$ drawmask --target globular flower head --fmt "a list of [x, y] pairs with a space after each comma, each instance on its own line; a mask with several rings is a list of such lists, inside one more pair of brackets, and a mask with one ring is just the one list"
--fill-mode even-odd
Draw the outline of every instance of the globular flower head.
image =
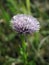
[[13, 17], [10, 22], [11, 22], [11, 25], [13, 29], [19, 33], [26, 33], [24, 34], [28, 33], [29, 33], [29, 34], [34, 32], [39, 31], [40, 27], [40, 24], [37, 19], [29, 15], [23, 14], [18, 14], [14, 16]]

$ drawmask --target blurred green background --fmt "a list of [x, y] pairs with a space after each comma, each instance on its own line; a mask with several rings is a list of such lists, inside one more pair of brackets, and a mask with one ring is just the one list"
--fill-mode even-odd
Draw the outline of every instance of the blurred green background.
[[[0, 65], [49, 65], [49, 0], [0, 0]], [[39, 20], [41, 27], [40, 31], [38, 33], [34, 34], [34, 37], [33, 35], [28, 39], [27, 46], [27, 51], [24, 50], [24, 52], [22, 51], [23, 49], [22, 47], [20, 51], [20, 47], [22, 42], [20, 41], [24, 39], [22, 37], [21, 40], [17, 33], [14, 32], [10, 26], [10, 21], [13, 16], [17, 14], [28, 14], [33, 16]], [[24, 45], [25, 47], [25, 44]]]

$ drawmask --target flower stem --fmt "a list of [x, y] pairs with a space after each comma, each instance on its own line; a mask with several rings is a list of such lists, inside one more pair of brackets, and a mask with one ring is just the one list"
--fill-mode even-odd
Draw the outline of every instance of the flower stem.
[[27, 65], [27, 48], [26, 50], [27, 47], [24, 35], [21, 36], [22, 48], [21, 46], [20, 51], [23, 63], [25, 63], [25, 65]]

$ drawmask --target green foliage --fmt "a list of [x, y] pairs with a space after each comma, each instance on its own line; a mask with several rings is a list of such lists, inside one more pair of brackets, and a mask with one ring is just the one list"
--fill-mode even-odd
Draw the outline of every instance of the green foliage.
[[[0, 65], [49, 65], [49, 1], [47, 0], [0, 0]], [[12, 17], [13, 16], [17, 14], [29, 14], [37, 18], [38, 18], [38, 19], [40, 22], [41, 28], [39, 32], [35, 33], [32, 35], [21, 35], [17, 33], [13, 30], [12, 29], [10, 26], [10, 21]]]

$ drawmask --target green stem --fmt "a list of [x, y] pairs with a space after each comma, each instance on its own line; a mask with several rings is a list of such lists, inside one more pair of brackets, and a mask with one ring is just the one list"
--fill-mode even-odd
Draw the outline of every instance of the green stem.
[[21, 38], [22, 46], [20, 50], [23, 62], [26, 64], [24, 65], [27, 65], [27, 54], [26, 50], [27, 46], [26, 44], [24, 35], [22, 35]]
[[27, 11], [29, 15], [30, 13], [31, 15], [30, 6], [30, 0], [26, 0]]

